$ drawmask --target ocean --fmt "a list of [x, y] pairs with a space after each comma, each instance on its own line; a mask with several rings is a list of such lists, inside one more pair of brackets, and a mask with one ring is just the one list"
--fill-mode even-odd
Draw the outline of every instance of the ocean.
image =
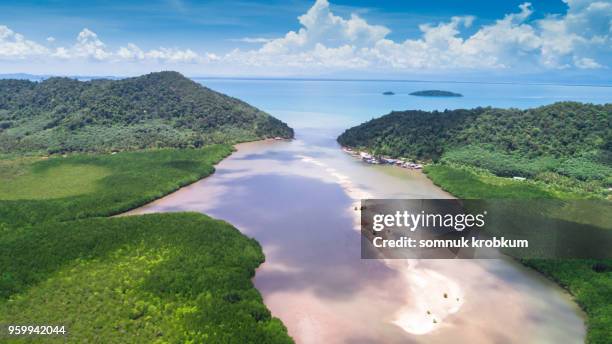
[[[600, 86], [578, 86], [539, 84], [467, 83], [457, 82], [389, 81], [341, 81], [266, 79], [208, 79], [200, 78], [194, 80], [214, 90], [243, 100], [286, 122], [295, 129], [308, 128], [320, 128], [342, 130], [393, 111], [414, 110], [437, 110], [484, 107], [518, 108], [522, 109], [540, 106], [562, 101], [575, 101], [600, 104], [612, 101], [612, 87]], [[464, 97], [420, 97], [408, 94], [415, 91], [435, 89], [460, 93]], [[395, 95], [382, 95], [387, 91], [395, 92]]]

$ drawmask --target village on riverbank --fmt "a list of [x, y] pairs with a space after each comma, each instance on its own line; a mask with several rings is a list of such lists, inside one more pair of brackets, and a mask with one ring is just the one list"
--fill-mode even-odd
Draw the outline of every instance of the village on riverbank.
[[345, 153], [349, 154], [354, 157], [359, 159], [366, 163], [375, 165], [380, 164], [385, 164], [398, 166], [403, 168], [419, 170], [423, 168], [423, 165], [418, 163], [399, 159], [392, 158], [384, 156], [376, 156], [364, 151], [356, 151], [349, 147], [342, 147], [342, 149]]

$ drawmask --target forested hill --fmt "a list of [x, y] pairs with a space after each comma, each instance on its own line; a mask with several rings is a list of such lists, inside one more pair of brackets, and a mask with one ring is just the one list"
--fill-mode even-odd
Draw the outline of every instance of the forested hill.
[[394, 112], [347, 130], [338, 138], [338, 142], [345, 146], [365, 148], [377, 154], [424, 160], [445, 159], [486, 168], [500, 175], [523, 175], [529, 177], [545, 171], [550, 171], [583, 179], [610, 179], [612, 148], [612, 104], [598, 105], [569, 102], [560, 102], [551, 105], [525, 110], [514, 109], [480, 108], [437, 112], [413, 111]]
[[52, 78], [39, 82], [23, 80], [0, 80], [0, 153], [21, 152], [42, 152], [57, 153], [71, 151], [101, 151], [164, 147], [197, 147], [210, 143], [228, 143], [274, 137], [293, 138], [293, 130], [284, 123], [262, 111], [239, 100], [211, 90], [175, 72], [160, 72], [137, 77], [118, 80], [94, 80], [84, 82], [67, 78]]

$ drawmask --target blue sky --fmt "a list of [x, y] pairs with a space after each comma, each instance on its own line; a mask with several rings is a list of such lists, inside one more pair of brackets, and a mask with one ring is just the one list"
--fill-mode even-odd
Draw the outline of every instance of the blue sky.
[[[306, 12], [314, 2], [297, 0], [283, 1], [193, 1], [171, 0], [167, 1], [10, 1], [0, 1], [0, 23], [32, 39], [43, 40], [50, 36], [55, 37], [58, 42], [69, 44], [73, 42], [77, 33], [83, 28], [89, 28], [111, 45], [119, 45], [137, 41], [142, 47], [174, 46], [208, 48], [230, 50], [238, 45], [230, 39], [238, 39], [249, 36], [273, 38], [283, 36], [287, 31], [299, 29], [298, 16]], [[370, 23], [388, 26], [392, 31], [390, 37], [397, 40], [417, 37], [420, 32], [417, 25], [428, 22], [440, 22], [457, 15], [475, 15], [481, 23], [489, 23], [516, 9], [523, 1], [484, 1], [480, 0], [466, 1], [447, 0], [430, 1], [332, 1], [331, 9], [339, 15], [347, 17], [356, 12]], [[561, 0], [533, 4], [539, 14], [564, 12], [567, 7]]]
[[608, 0], [485, 1], [479, 0], [391, 1], [299, 0], [277, 1], [201, 1], [170, 0], [166, 1], [0, 1], [0, 73], [77, 74], [100, 75], [129, 75], [164, 69], [175, 69], [194, 76], [270, 76], [409, 77], [435, 78], [450, 74], [455, 78], [478, 76], [502, 77], [519, 75], [556, 78], [560, 75], [605, 78], [610, 75], [612, 46], [612, 2]]

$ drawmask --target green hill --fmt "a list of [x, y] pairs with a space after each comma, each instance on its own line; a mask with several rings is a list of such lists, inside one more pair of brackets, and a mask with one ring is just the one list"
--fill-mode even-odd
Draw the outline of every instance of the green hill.
[[59, 153], [71, 151], [103, 151], [166, 147], [198, 147], [212, 143], [229, 143], [275, 137], [293, 138], [293, 130], [284, 123], [262, 111], [239, 100], [211, 90], [175, 72], [159, 72], [137, 77], [118, 80], [94, 80], [84, 82], [67, 78], [52, 78], [39, 82], [23, 80], [0, 80], [0, 152], [38, 152]]
[[500, 176], [518, 176], [548, 178], [563, 176], [582, 181], [598, 181], [608, 185], [611, 183], [612, 131], [612, 104], [598, 105], [569, 102], [561, 102], [550, 105], [526, 110], [513, 109], [481, 108], [437, 112], [413, 111], [394, 112], [347, 130], [337, 139], [344, 146], [357, 147], [369, 150], [376, 154], [422, 160], [446, 161], [484, 168]]

